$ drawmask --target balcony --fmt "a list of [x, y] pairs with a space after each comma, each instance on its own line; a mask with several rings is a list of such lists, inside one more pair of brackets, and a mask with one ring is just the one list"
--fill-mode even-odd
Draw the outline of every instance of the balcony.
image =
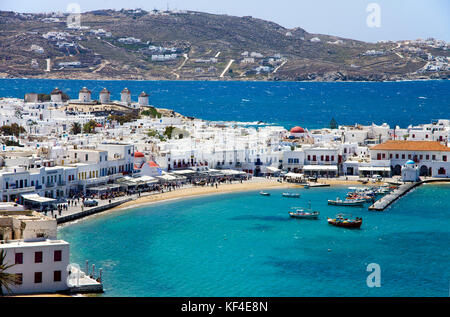
[[30, 186], [28, 187], [17, 188], [13, 188], [5, 189], [1, 190], [2, 193], [9, 195], [19, 194], [29, 192], [33, 192], [35, 191], [35, 187], [34, 186]]

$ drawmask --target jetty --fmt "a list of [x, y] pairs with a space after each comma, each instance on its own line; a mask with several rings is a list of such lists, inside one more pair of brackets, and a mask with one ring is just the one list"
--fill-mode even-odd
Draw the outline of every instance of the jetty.
[[68, 211], [63, 212], [62, 216], [56, 218], [57, 224], [61, 224], [69, 222], [83, 218], [92, 215], [111, 209], [131, 200], [135, 199], [135, 197], [121, 197], [116, 199], [110, 203], [106, 201], [99, 201], [99, 206], [89, 208], [81, 209], [81, 207], [70, 207]]
[[450, 179], [438, 178], [429, 178], [431, 179], [422, 180], [417, 182], [403, 183], [396, 189], [390, 193], [376, 201], [373, 205], [372, 205], [367, 209], [374, 211], [383, 211], [391, 205], [401, 197], [403, 196], [413, 189], [421, 185], [426, 183], [437, 182], [450, 182]]

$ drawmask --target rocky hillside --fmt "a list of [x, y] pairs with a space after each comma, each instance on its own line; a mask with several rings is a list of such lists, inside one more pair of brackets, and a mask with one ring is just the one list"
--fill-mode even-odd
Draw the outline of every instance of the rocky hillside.
[[172, 12], [133, 10], [101, 10], [82, 14], [80, 25], [67, 25], [67, 15], [49, 14], [22, 14], [11, 12], [0, 12], [0, 77], [22, 77], [100, 79], [234, 80], [314, 80], [318, 81], [357, 80], [388, 80], [446, 78], [450, 75], [448, 64], [449, 51], [447, 44], [433, 39], [417, 41], [388, 42], [375, 44], [325, 35], [309, 33], [301, 28], [287, 29], [275, 23], [251, 17], [239, 17], [193, 12]]

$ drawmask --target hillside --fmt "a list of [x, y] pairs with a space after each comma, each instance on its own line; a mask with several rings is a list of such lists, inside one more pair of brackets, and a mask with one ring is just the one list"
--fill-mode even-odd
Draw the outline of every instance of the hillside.
[[[98, 79], [231, 80], [314, 80], [318, 81], [357, 80], [390, 80], [448, 78], [450, 73], [448, 65], [449, 50], [447, 44], [434, 40], [370, 43], [320, 34], [312, 34], [300, 28], [287, 29], [275, 23], [249, 17], [239, 17], [193, 12], [172, 12], [133, 10], [102, 10], [81, 14], [81, 28], [67, 27], [66, 16], [53, 14], [22, 14], [11, 12], [0, 12], [0, 77], [20, 77]], [[50, 70], [47, 69], [47, 59], [50, 59]]]

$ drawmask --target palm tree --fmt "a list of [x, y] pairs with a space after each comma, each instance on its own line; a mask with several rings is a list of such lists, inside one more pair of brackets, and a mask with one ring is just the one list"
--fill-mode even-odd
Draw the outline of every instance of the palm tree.
[[6, 254], [5, 250], [1, 250], [0, 253], [0, 296], [4, 296], [3, 290], [3, 286], [7, 291], [8, 293], [12, 293], [11, 287], [12, 285], [16, 285], [19, 281], [19, 276], [18, 274], [6, 273], [6, 271], [10, 268], [14, 266], [14, 264], [12, 265], [7, 265], [5, 261], [6, 255]]
[[71, 132], [76, 135], [81, 133], [82, 129], [81, 124], [78, 122], [74, 122], [71, 127]]

